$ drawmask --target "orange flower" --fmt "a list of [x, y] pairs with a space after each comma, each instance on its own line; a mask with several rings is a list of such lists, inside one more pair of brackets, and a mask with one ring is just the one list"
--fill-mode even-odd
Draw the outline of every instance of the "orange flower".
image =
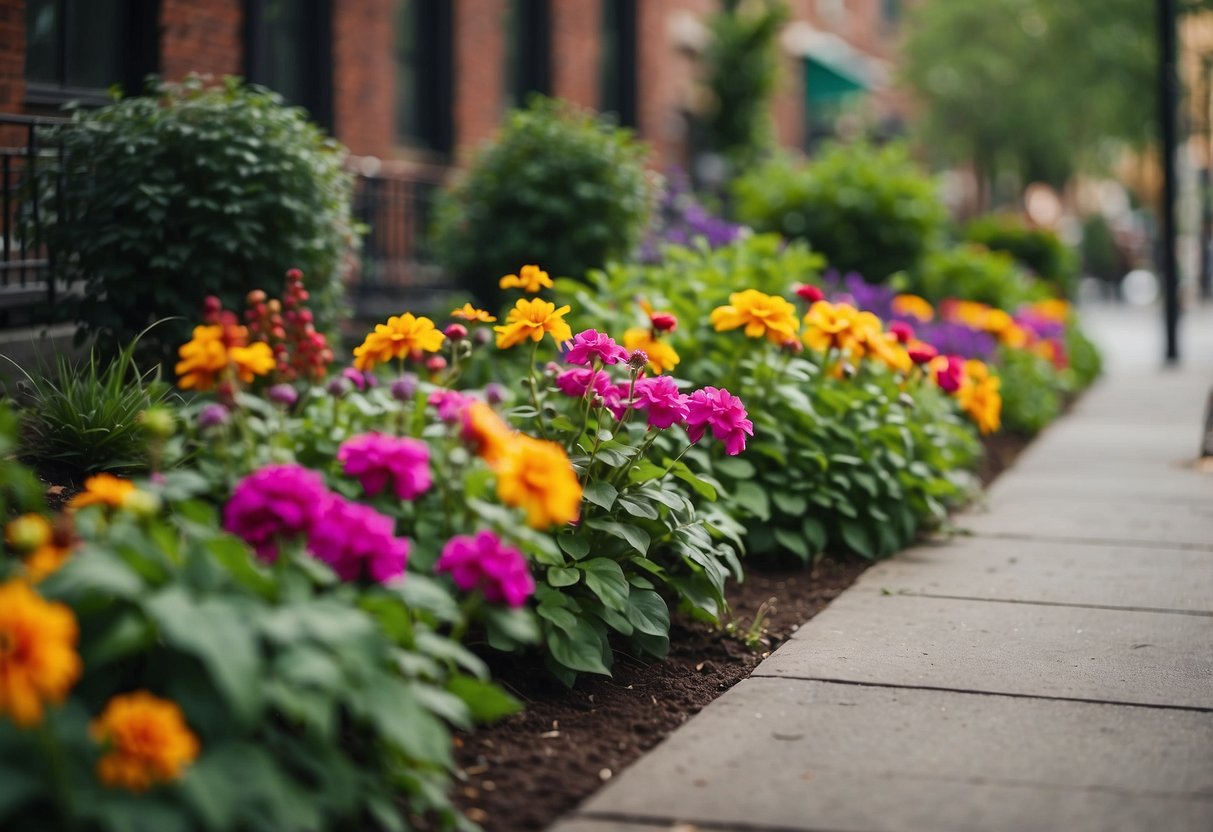
[[30, 726], [42, 721], [44, 703], [61, 703], [82, 672], [82, 663], [75, 649], [78, 633], [76, 620], [70, 608], [63, 604], [45, 601], [22, 581], [12, 580], [0, 586], [0, 714], [7, 714], [20, 726]]
[[416, 352], [438, 352], [445, 338], [442, 332], [436, 329], [434, 322], [426, 317], [417, 317], [410, 313], [399, 316], [391, 316], [386, 323], [376, 325], [373, 332], [369, 333], [362, 344], [354, 349], [354, 366], [361, 371], [369, 371], [379, 364], [395, 359], [402, 359]]
[[666, 342], [658, 339], [650, 329], [641, 327], [627, 329], [623, 337], [624, 347], [630, 352], [637, 350], [643, 351], [648, 356], [648, 370], [657, 375], [667, 371], [672, 371], [680, 363], [680, 357], [673, 347]]
[[236, 346], [229, 349], [228, 354], [229, 361], [235, 368], [239, 379], [246, 384], [252, 382], [255, 376], [265, 375], [272, 371], [276, 365], [273, 353], [269, 345], [264, 342], [256, 342], [245, 347]]
[[568, 524], [578, 518], [582, 496], [582, 489], [564, 448], [556, 443], [537, 439], [520, 434], [506, 448], [496, 465], [498, 497], [504, 504], [522, 508], [526, 513], [528, 525], [536, 529], [546, 529], [554, 525]]
[[894, 297], [891, 303], [891, 310], [896, 315], [912, 317], [924, 322], [932, 321], [935, 314], [934, 309], [930, 303], [922, 297], [911, 294], [899, 294]]
[[494, 327], [497, 337], [497, 348], [507, 349], [525, 341], [529, 338], [536, 342], [540, 341], [545, 333], [549, 333], [558, 344], [573, 338], [570, 326], [562, 318], [572, 309], [568, 304], [557, 309], [553, 303], [537, 298], [518, 300], [514, 308], [509, 311], [505, 324]]
[[70, 547], [56, 544], [52, 542], [39, 547], [30, 554], [24, 561], [25, 572], [31, 583], [37, 583], [59, 570], [69, 558], [71, 553]]
[[1030, 304], [1028, 310], [1035, 314], [1063, 324], [1070, 318], [1071, 312], [1070, 304], [1065, 299], [1049, 299]]
[[179, 386], [183, 389], [212, 390], [218, 377], [228, 366], [227, 348], [225, 344], [223, 327], [219, 325], [194, 327], [192, 339], [178, 349], [181, 360], [175, 365], [175, 371], [179, 378]]
[[106, 473], [102, 473], [85, 479], [84, 491], [74, 497], [69, 504], [69, 509], [77, 509], [93, 505], [103, 505], [113, 508], [121, 508], [137, 489], [131, 481]]
[[472, 306], [472, 303], [465, 303], [463, 307], [457, 308], [450, 313], [452, 317], [470, 322], [478, 322], [491, 323], [496, 322], [497, 318], [486, 311]]
[[784, 298], [765, 294], [753, 289], [730, 294], [729, 305], [718, 307], [711, 312], [710, 319], [716, 331], [724, 331], [744, 327], [746, 336], [753, 338], [765, 337], [777, 344], [782, 344], [797, 337], [799, 329], [796, 307]]
[[107, 750], [98, 763], [98, 778], [108, 786], [128, 789], [137, 792], [145, 791], [155, 784], [169, 782], [179, 778], [184, 768], [196, 758], [200, 749], [198, 739], [189, 728], [177, 703], [157, 697], [145, 690], [113, 697], [107, 704], [101, 715], [90, 724], [90, 733], [97, 742], [106, 744]]
[[991, 373], [987, 365], [979, 360], [968, 360], [964, 366], [964, 381], [956, 393], [957, 402], [976, 424], [983, 435], [999, 430], [1002, 405], [1000, 390], [1000, 379]]
[[537, 265], [524, 265], [517, 275], [511, 274], [502, 277], [499, 281], [500, 289], [518, 288], [529, 294], [536, 294], [543, 288], [552, 288], [554, 284], [546, 271], [541, 270]]
[[489, 405], [480, 401], [474, 401], [465, 410], [463, 416], [464, 422], [463, 435], [475, 448], [478, 454], [490, 465], [496, 465], [502, 458], [515, 434]]
[[865, 342], [869, 356], [883, 363], [895, 372], [908, 373], [913, 368], [914, 363], [905, 347], [897, 341], [896, 337], [888, 333], [879, 333]]

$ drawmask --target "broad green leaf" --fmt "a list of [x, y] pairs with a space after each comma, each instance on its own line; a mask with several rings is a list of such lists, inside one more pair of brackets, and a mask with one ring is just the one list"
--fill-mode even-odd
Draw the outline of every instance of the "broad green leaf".
[[722, 459], [714, 461], [712, 466], [714, 471], [736, 480], [748, 479], [754, 476], [756, 472], [754, 465], [747, 460], [737, 457], [727, 457]]
[[491, 723], [522, 710], [522, 704], [493, 683], [459, 675], [450, 679], [447, 685], [448, 690], [463, 700], [475, 721], [482, 724]]
[[807, 562], [812, 553], [808, 544], [805, 539], [798, 534], [783, 528], [774, 528], [774, 535], [776, 540], [781, 546], [797, 555], [802, 562]]
[[629, 596], [629, 585], [619, 564], [607, 558], [593, 558], [578, 565], [584, 570], [587, 587], [594, 593], [605, 606], [622, 612], [626, 609]]
[[583, 536], [571, 534], [560, 534], [556, 537], [559, 548], [575, 560], [579, 560], [588, 554], [590, 546], [589, 541]]
[[844, 518], [841, 522], [841, 531], [843, 539], [847, 546], [860, 555], [868, 559], [875, 559], [876, 551], [868, 531], [860, 522]]
[[620, 497], [618, 500], [619, 507], [624, 511], [631, 516], [644, 519], [655, 520], [659, 519], [659, 514], [657, 510], [651, 503], [645, 502], [629, 497]]
[[669, 632], [670, 620], [668, 607], [659, 594], [651, 590], [634, 588], [631, 593], [627, 610], [628, 619], [639, 632], [654, 636], [667, 636]]
[[571, 567], [549, 567], [547, 571], [547, 580], [549, 584], [555, 587], [566, 587], [574, 585], [580, 580], [581, 574], [579, 569]]
[[608, 482], [599, 480], [586, 485], [583, 492], [586, 500], [604, 509], [609, 510], [616, 500], [618, 493], [616, 488]]
[[568, 630], [553, 628], [547, 633], [547, 643], [552, 656], [561, 665], [572, 670], [610, 676], [610, 671], [603, 662], [604, 646], [601, 638], [591, 625], [584, 621], [578, 621], [576, 626]]
[[598, 529], [625, 541], [639, 553], [643, 555], [647, 554], [651, 539], [647, 531], [636, 526], [611, 520], [599, 519], [588, 520], [588, 525], [593, 528]]
[[738, 483], [731, 495], [731, 499], [752, 515], [764, 522], [770, 520], [770, 503], [766, 490], [752, 480]]
[[772, 499], [776, 506], [784, 513], [796, 517], [798, 517], [806, 511], [808, 506], [807, 500], [801, 495], [791, 492], [779, 490], [774, 490], [771, 494]]

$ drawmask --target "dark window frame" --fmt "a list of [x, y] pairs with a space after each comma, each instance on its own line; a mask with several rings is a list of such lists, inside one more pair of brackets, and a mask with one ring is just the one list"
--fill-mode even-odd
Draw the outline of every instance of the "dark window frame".
[[[307, 27], [304, 45], [305, 53], [311, 56], [313, 61], [304, 65], [308, 76], [305, 80], [305, 86], [310, 92], [309, 101], [287, 101], [293, 105], [302, 106], [307, 110], [312, 121], [331, 132], [334, 124], [333, 111], [333, 0], [301, 0], [306, 3]], [[244, 77], [248, 82], [274, 88], [268, 83], [270, 46], [268, 41], [270, 33], [265, 21], [266, 0], [245, 0], [243, 41], [244, 49]]]
[[[416, 62], [413, 68], [416, 88], [412, 90], [395, 89], [394, 137], [398, 143], [446, 157], [452, 152], [454, 141], [454, 27], [453, 4], [448, 0], [399, 0], [406, 3], [407, 23], [418, 32]], [[416, 129], [410, 132], [405, 129], [402, 109], [406, 107], [412, 108]], [[394, 60], [398, 64], [401, 57], [397, 42]], [[405, 99], [410, 95], [416, 95], [414, 102]], [[398, 5], [395, 12], [398, 17], [402, 12]], [[393, 25], [398, 26], [400, 22], [396, 18]]]
[[506, 96], [507, 103], [515, 107], [525, 107], [531, 94], [551, 95], [553, 86], [552, 14], [550, 0], [510, 0], [506, 78], [507, 83]]
[[637, 0], [603, 0], [602, 37], [602, 60], [600, 68], [600, 112], [614, 114], [620, 126], [635, 127], [637, 123], [638, 79]]

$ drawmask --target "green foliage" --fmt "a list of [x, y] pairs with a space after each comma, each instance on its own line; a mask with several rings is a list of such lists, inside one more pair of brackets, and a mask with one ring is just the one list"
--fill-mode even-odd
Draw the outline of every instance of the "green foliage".
[[1004, 348], [999, 351], [998, 366], [1003, 401], [1002, 420], [1004, 428], [1010, 432], [1026, 436], [1033, 436], [1055, 419], [1060, 413], [1065, 395], [1070, 389], [1063, 375], [1047, 360], [1029, 351]]
[[40, 510], [43, 506], [42, 487], [32, 473], [15, 459], [18, 448], [20, 418], [7, 399], [0, 399], [0, 520], [6, 520], [19, 512]]
[[922, 296], [935, 303], [949, 297], [985, 303], [1003, 310], [1014, 310], [1026, 303], [1043, 299], [1049, 294], [1044, 285], [1036, 282], [1017, 265], [1009, 253], [998, 251], [990, 251], [983, 246], [967, 244], [931, 252], [924, 259], [920, 268], [909, 273], [907, 278], [909, 291]]
[[778, 34], [790, 15], [783, 0], [763, 0], [755, 10], [741, 9], [735, 0], [710, 18], [708, 24], [711, 37], [705, 50], [706, 84], [712, 95], [705, 121], [709, 146], [741, 169], [765, 156], [773, 145], [771, 103], [778, 84], [780, 54], [778, 48]]
[[789, 238], [805, 240], [825, 256], [830, 266], [844, 272], [855, 271], [871, 282], [881, 282], [897, 271], [915, 268], [932, 243], [942, 235], [946, 215], [932, 181], [908, 157], [903, 147], [891, 146], [878, 149], [860, 144], [835, 146], [805, 165], [782, 158], [753, 169], [734, 183], [737, 219], [761, 232], [777, 232]]
[[1077, 291], [1078, 263], [1074, 251], [1063, 243], [1056, 233], [1047, 229], [1030, 227], [1016, 217], [1001, 217], [991, 215], [974, 220], [965, 231], [965, 239], [985, 246], [990, 250], [1007, 252], [1022, 266], [1034, 273], [1037, 278], [1049, 284], [1059, 297], [1073, 297]]
[[1066, 331], [1065, 348], [1069, 363], [1069, 369], [1073, 372], [1075, 387], [1079, 390], [1084, 389], [1097, 379], [1102, 371], [1102, 358], [1097, 348], [1076, 323], [1071, 322]]
[[497, 281], [503, 274], [516, 273], [521, 265], [538, 263], [551, 273], [578, 277], [612, 259], [627, 255], [639, 241], [646, 225], [654, 195], [644, 164], [645, 149], [627, 131], [609, 126], [569, 104], [536, 96], [527, 109], [510, 113], [495, 142], [481, 151], [464, 177], [440, 196], [433, 234], [436, 251], [443, 265], [483, 302], [490, 303], [498, 299]]
[[[76, 109], [69, 124], [58, 132], [72, 186], [66, 189], [66, 202], [47, 227], [47, 243], [86, 278], [85, 295], [77, 310], [79, 337], [94, 335], [124, 344], [155, 320], [171, 316], [184, 317], [156, 329], [140, 345], [162, 357], [171, 357], [170, 346], [184, 341], [207, 295], [218, 295], [229, 309], [238, 306], [247, 292], [293, 266], [309, 274], [318, 327], [334, 328], [340, 307], [342, 256], [354, 242], [350, 213], [352, 178], [343, 168], [344, 149], [307, 121], [301, 109], [283, 107], [280, 96], [229, 77], [220, 87], [207, 87], [195, 76], [180, 84], [152, 83], [145, 96], [125, 98], [95, 110]], [[58, 170], [44, 169], [44, 176], [58, 176]]]

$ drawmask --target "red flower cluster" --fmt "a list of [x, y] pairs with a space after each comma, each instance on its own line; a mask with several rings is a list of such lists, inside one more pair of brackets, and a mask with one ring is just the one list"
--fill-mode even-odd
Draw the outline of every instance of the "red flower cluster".
[[319, 381], [325, 377], [334, 357], [324, 334], [315, 330], [313, 312], [306, 306], [310, 295], [303, 285], [303, 273], [298, 269], [290, 269], [286, 274], [285, 292], [282, 300], [268, 298], [263, 290], [250, 291], [246, 299], [246, 321], [254, 338], [269, 343], [274, 351], [279, 379], [288, 382], [302, 378]]

